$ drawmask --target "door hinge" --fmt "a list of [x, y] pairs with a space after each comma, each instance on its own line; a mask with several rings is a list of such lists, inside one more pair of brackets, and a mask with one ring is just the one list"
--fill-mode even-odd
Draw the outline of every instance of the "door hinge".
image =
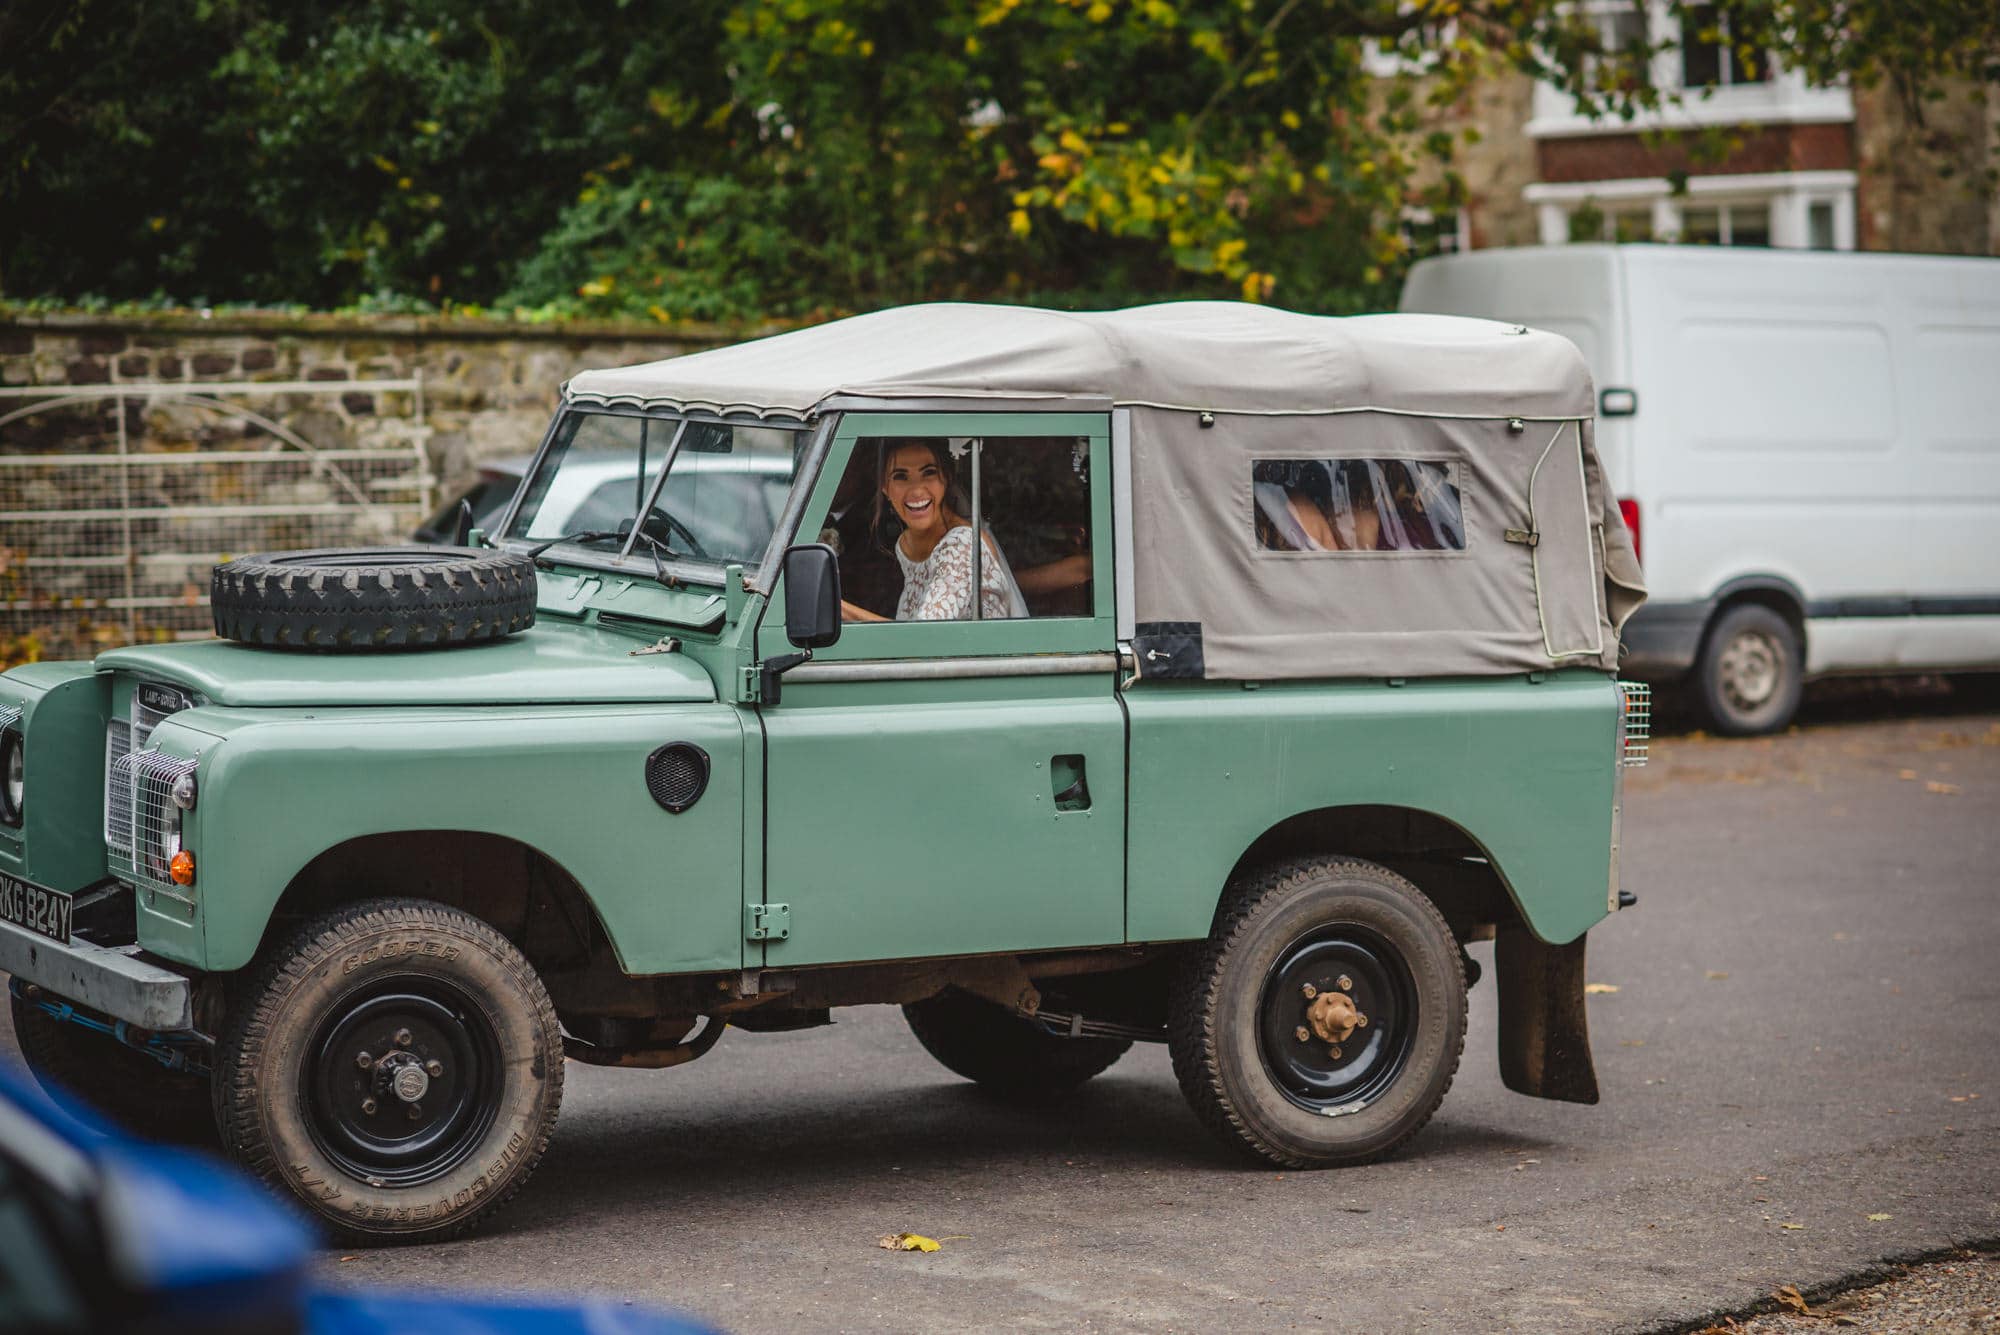
[[745, 702], [755, 702], [760, 698], [762, 680], [760, 668], [755, 664], [742, 667], [737, 700]]
[[790, 937], [790, 910], [787, 904], [748, 904], [746, 908], [746, 937], [750, 940], [784, 940]]

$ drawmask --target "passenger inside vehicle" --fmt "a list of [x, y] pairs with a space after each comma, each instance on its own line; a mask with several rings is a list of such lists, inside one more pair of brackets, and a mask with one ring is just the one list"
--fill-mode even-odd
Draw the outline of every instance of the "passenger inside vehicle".
[[[1001, 438], [989, 441], [936, 437], [858, 441], [821, 535], [837, 552], [842, 574], [844, 620], [856, 622], [1023, 618], [1088, 614], [1091, 609], [1087, 441]], [[980, 499], [979, 598], [975, 609], [971, 501], [975, 479]], [[1036, 562], [1017, 571], [1009, 551], [1027, 550]]]

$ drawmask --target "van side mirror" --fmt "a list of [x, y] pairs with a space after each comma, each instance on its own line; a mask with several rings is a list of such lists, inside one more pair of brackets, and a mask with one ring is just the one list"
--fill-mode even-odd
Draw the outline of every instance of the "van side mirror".
[[785, 629], [789, 642], [799, 648], [808, 650], [829, 646], [838, 641], [841, 633], [841, 583], [835, 552], [823, 543], [792, 545], [783, 556], [783, 575], [786, 591]]

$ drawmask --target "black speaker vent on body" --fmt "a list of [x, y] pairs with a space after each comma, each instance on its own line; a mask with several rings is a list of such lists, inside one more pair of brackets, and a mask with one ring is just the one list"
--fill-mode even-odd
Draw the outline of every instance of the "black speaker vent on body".
[[689, 809], [699, 800], [706, 788], [710, 772], [710, 757], [703, 749], [691, 743], [676, 742], [658, 748], [648, 757], [645, 770], [646, 784], [651, 797], [667, 811], [677, 814]]

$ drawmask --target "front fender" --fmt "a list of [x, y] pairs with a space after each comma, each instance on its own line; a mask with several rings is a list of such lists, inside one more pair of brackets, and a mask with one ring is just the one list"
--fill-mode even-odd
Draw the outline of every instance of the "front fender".
[[[206, 707], [178, 714], [171, 723], [214, 739], [202, 752], [198, 801], [189, 846], [197, 862], [195, 897], [200, 923], [198, 958], [189, 958], [166, 939], [147, 948], [212, 972], [239, 968], [251, 961], [279, 899], [296, 876], [325, 850], [364, 836], [419, 831], [470, 831], [497, 835], [532, 846], [570, 874], [593, 906], [627, 972], [636, 974], [735, 968], [742, 962], [743, 730], [736, 712], [726, 704], [533, 708], [255, 710]], [[645, 760], [654, 749], [673, 741], [692, 742], [711, 756], [709, 785], [696, 805], [675, 816], [656, 804], [645, 787]], [[421, 885], [354, 886], [355, 897], [422, 892]]]

